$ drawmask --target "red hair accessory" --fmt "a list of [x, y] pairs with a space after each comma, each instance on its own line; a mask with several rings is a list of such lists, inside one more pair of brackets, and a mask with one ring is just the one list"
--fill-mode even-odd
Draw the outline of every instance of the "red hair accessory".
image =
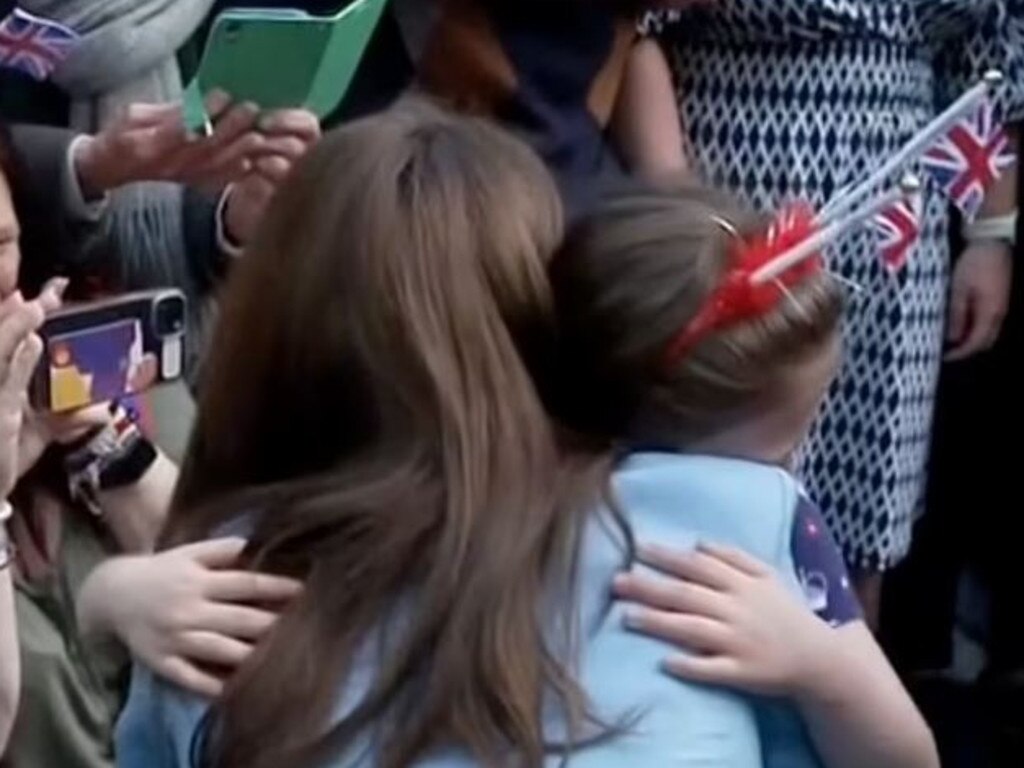
[[[808, 204], [797, 204], [781, 211], [765, 233], [749, 241], [737, 237], [730, 252], [731, 264], [722, 281], [707, 299], [698, 313], [672, 341], [665, 355], [665, 364], [671, 366], [710, 334], [743, 321], [766, 314], [775, 308], [787, 293], [787, 289], [822, 271], [823, 263], [820, 254], [804, 259], [780, 272], [775, 278], [762, 283], [754, 278], [757, 273], [814, 236], [818, 230], [814, 212]], [[721, 226], [737, 234], [723, 222]]]

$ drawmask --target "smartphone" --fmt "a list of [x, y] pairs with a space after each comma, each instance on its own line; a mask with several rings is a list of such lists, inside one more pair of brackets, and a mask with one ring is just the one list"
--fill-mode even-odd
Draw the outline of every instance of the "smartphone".
[[122, 295], [96, 302], [66, 307], [48, 317], [40, 332], [44, 344], [43, 355], [30, 387], [30, 399], [35, 409], [53, 412], [65, 412], [139, 393], [157, 384], [182, 377], [187, 305], [184, 295], [176, 289], [162, 289]]
[[187, 127], [196, 134], [209, 133], [210, 124], [203, 108], [204, 100], [214, 90], [224, 91], [236, 101], [250, 101], [265, 110], [305, 107], [323, 120], [339, 105], [348, 89], [386, 6], [387, 0], [355, 0], [336, 15], [322, 17], [291, 9], [227, 9], [213, 23], [195, 79], [185, 92], [185, 116]]

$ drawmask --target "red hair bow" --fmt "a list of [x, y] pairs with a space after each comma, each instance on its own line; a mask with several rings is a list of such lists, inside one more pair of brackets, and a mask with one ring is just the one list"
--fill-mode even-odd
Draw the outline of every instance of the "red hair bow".
[[777, 307], [789, 288], [820, 272], [823, 264], [820, 254], [803, 260], [781, 273], [774, 279], [758, 284], [754, 279], [755, 274], [814, 235], [818, 230], [813, 209], [807, 204], [797, 204], [781, 211], [765, 233], [749, 241], [737, 237], [730, 253], [731, 264], [721, 282], [705, 302], [697, 314], [672, 341], [665, 355], [665, 365], [674, 365], [689, 351], [711, 334], [722, 329], [765, 314]]

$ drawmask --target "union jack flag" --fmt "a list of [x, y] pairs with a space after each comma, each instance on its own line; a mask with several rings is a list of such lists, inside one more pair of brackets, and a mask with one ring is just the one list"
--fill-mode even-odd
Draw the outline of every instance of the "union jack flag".
[[921, 234], [922, 206], [921, 196], [917, 195], [910, 199], [900, 201], [878, 215], [874, 221], [874, 227], [879, 236], [880, 255], [885, 266], [894, 273], [902, 269], [906, 263], [913, 247]]
[[8, 17], [0, 22], [0, 67], [14, 68], [40, 81], [46, 80], [57, 66], [71, 53], [79, 37], [74, 31], [56, 22], [34, 16], [16, 8]]
[[968, 220], [973, 220], [981, 209], [987, 191], [1016, 160], [1010, 148], [1009, 138], [1004, 128], [997, 120], [993, 103], [987, 100], [975, 114], [957, 124], [923, 155], [923, 165]]

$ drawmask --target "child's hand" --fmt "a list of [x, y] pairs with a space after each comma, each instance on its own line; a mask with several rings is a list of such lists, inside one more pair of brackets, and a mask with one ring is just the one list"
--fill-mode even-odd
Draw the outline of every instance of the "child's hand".
[[666, 671], [688, 681], [731, 687], [754, 693], [800, 697], [811, 688], [828, 661], [828, 652], [835, 632], [786, 589], [769, 568], [741, 551], [705, 546], [692, 553], [675, 552], [657, 547], [640, 547], [639, 560], [673, 579], [622, 573], [615, 581], [615, 594], [621, 599], [638, 605], [628, 607], [627, 622], [632, 629], [667, 641], [685, 649], [688, 653], [672, 655], [665, 662]]

